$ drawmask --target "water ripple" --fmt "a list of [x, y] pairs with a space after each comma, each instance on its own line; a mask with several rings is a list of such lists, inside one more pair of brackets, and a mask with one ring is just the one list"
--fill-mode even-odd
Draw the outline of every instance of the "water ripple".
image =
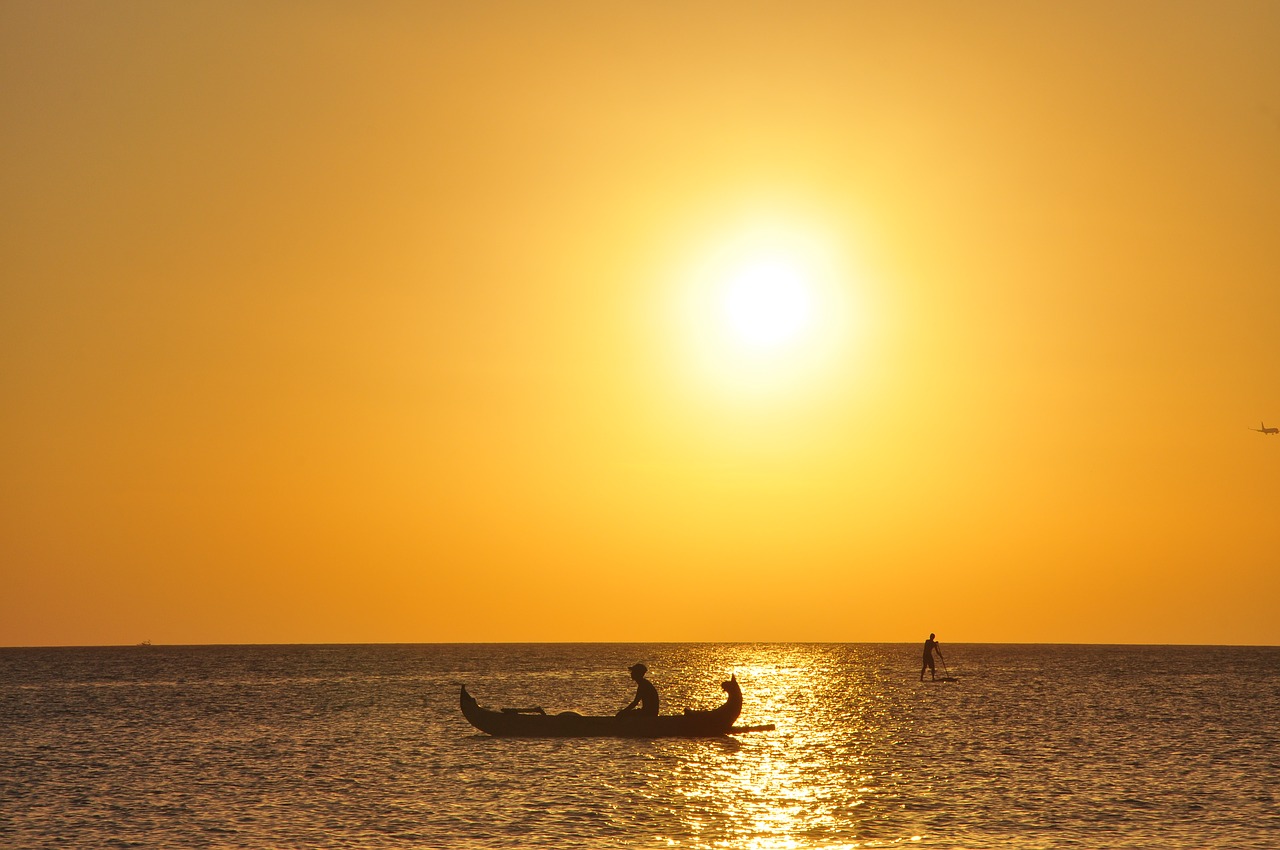
[[[1280, 652], [1274, 649], [948, 646], [948, 662], [959, 684], [918, 683], [918, 648], [901, 646], [608, 644], [528, 646], [220, 647], [0, 651], [0, 845], [27, 848], [498, 848], [855, 848], [908, 846], [1034, 848], [1273, 847], [1280, 811], [1272, 785], [1280, 770]], [[777, 731], [713, 740], [498, 740], [475, 733], [457, 711], [457, 686], [464, 680], [482, 703], [611, 713], [631, 698], [625, 667], [639, 658], [648, 662], [667, 711], [711, 707], [722, 698], [718, 682], [736, 673], [746, 695], [742, 723], [776, 723]]]

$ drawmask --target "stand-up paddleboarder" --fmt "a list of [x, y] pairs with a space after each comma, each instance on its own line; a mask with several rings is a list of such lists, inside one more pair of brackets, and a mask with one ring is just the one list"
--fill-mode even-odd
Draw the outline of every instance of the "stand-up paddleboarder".
[[923, 681], [924, 673], [926, 669], [930, 672], [931, 679], [936, 680], [935, 665], [933, 657], [935, 651], [940, 659], [943, 657], [935, 634], [931, 633], [929, 637], [924, 644], [922, 666], [920, 674], [920, 681]]

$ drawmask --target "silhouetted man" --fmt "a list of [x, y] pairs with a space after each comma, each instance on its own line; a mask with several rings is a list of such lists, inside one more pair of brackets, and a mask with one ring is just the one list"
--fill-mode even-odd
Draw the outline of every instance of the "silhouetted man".
[[637, 683], [636, 696], [630, 704], [618, 712], [618, 716], [636, 715], [641, 716], [657, 716], [659, 712], [659, 701], [658, 694], [654, 685], [644, 678], [648, 668], [643, 663], [636, 663], [629, 668], [632, 677]]
[[923, 681], [924, 672], [927, 668], [930, 673], [931, 678], [936, 680], [935, 669], [935, 665], [932, 653], [937, 652], [939, 658], [943, 657], [938, 643], [935, 639], [936, 635], [931, 633], [929, 637], [924, 643], [922, 668], [920, 674], [920, 681]]

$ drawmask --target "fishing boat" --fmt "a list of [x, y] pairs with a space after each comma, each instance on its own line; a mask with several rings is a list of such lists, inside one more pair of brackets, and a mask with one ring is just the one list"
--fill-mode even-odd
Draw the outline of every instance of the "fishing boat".
[[686, 709], [683, 714], [648, 716], [631, 713], [620, 715], [590, 716], [571, 711], [549, 714], [540, 708], [510, 708], [495, 710], [481, 708], [463, 685], [460, 696], [461, 710], [468, 721], [479, 730], [496, 737], [621, 737], [644, 738], [671, 737], [714, 737], [740, 731], [757, 731], [757, 727], [746, 729], [733, 727], [742, 709], [742, 694], [735, 675], [721, 686], [727, 694], [726, 703], [714, 709], [698, 711]]

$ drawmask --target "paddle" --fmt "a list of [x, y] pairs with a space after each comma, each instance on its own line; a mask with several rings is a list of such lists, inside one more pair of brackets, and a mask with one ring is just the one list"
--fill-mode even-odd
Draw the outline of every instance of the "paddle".
[[951, 676], [947, 667], [945, 660], [939, 652], [939, 659], [942, 663], [944, 670], [944, 676], [938, 681], [949, 682], [958, 682], [959, 678]]

